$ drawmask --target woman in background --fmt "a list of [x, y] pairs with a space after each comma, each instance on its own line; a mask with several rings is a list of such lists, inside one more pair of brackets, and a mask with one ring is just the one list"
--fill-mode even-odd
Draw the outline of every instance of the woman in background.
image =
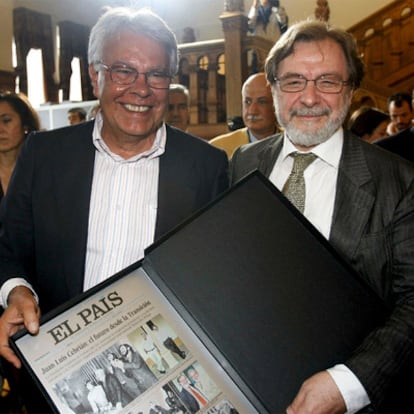
[[[16, 163], [17, 158], [26, 137], [31, 131], [40, 130], [40, 122], [37, 114], [25, 95], [11, 92], [0, 91], [0, 198], [0, 202], [7, 190], [8, 185]], [[21, 382], [20, 372], [0, 358], [0, 402], [1, 412], [8, 413], [15, 413], [23, 411], [24, 401], [23, 396], [18, 394], [16, 390], [20, 387], [17, 384]]]
[[356, 135], [367, 142], [371, 143], [387, 135], [386, 129], [390, 119], [388, 114], [376, 108], [365, 106], [364, 105], [351, 114], [348, 124], [348, 129]]
[[40, 123], [38, 115], [28, 100], [26, 96], [20, 93], [18, 94], [11, 92], [0, 92], [0, 187], [0, 201], [6, 192], [19, 153], [26, 137], [29, 133], [40, 129]]

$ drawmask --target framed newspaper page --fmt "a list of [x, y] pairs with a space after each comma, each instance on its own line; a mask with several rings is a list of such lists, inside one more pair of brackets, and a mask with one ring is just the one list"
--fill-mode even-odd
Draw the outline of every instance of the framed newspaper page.
[[151, 281], [140, 262], [123, 271], [82, 295], [77, 299], [48, 315], [42, 320], [39, 335], [33, 336], [26, 331], [21, 331], [11, 338], [13, 348], [33, 377], [55, 412], [76, 414], [85, 413], [147, 413], [154, 412], [177, 413], [263, 413], [267, 412], [246, 384], [237, 384], [237, 375], [230, 376], [224, 360], [218, 361], [194, 332], [182, 319], [168, 300]]

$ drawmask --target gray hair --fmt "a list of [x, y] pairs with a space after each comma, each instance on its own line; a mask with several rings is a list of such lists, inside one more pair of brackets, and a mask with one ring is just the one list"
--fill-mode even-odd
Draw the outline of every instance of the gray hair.
[[268, 82], [273, 85], [278, 72], [278, 68], [280, 63], [294, 52], [295, 44], [299, 42], [315, 42], [330, 39], [337, 43], [341, 48], [344, 54], [347, 64], [347, 68], [349, 76], [349, 81], [353, 88], [358, 88], [362, 81], [364, 74], [364, 65], [358, 53], [356, 42], [352, 35], [344, 30], [337, 28], [330, 27], [326, 22], [307, 20], [291, 26], [279, 39], [272, 48], [269, 53], [265, 63], [265, 71]]
[[181, 84], [177, 84], [173, 83], [169, 85], [169, 92], [172, 93], [174, 92], [181, 93], [186, 96], [187, 101], [187, 105], [190, 106], [191, 100], [190, 94], [188, 88], [185, 86]]
[[88, 58], [89, 64], [95, 64], [102, 61], [104, 48], [107, 41], [126, 31], [147, 37], [163, 45], [169, 57], [169, 67], [170, 75], [173, 76], [178, 72], [178, 54], [177, 41], [175, 36], [164, 20], [147, 8], [140, 9], [136, 9], [124, 7], [115, 7], [107, 10], [98, 20], [92, 29], [90, 34], [88, 50]]

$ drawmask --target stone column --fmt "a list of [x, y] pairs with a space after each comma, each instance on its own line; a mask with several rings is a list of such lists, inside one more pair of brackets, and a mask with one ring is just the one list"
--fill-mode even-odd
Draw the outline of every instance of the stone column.
[[248, 28], [247, 23], [247, 18], [240, 9], [235, 11], [225, 11], [220, 17], [223, 27], [225, 46], [225, 64], [226, 86], [226, 97], [227, 117], [236, 116], [240, 116], [242, 112], [241, 86], [247, 75], [247, 57], [243, 50], [243, 42], [246, 37]]

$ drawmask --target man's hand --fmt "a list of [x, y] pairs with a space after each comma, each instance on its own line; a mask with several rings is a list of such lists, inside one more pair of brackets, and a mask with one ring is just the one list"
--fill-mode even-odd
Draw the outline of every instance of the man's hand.
[[346, 412], [346, 406], [341, 394], [334, 381], [327, 371], [323, 371], [316, 374], [311, 377], [304, 382], [294, 400], [287, 409], [287, 414], [342, 414]]
[[32, 293], [29, 289], [23, 286], [18, 286], [10, 292], [8, 300], [8, 305], [0, 319], [0, 356], [2, 356], [17, 368], [21, 368], [21, 362], [10, 347], [8, 338], [24, 327], [33, 335], [38, 334], [39, 326], [40, 310]]

